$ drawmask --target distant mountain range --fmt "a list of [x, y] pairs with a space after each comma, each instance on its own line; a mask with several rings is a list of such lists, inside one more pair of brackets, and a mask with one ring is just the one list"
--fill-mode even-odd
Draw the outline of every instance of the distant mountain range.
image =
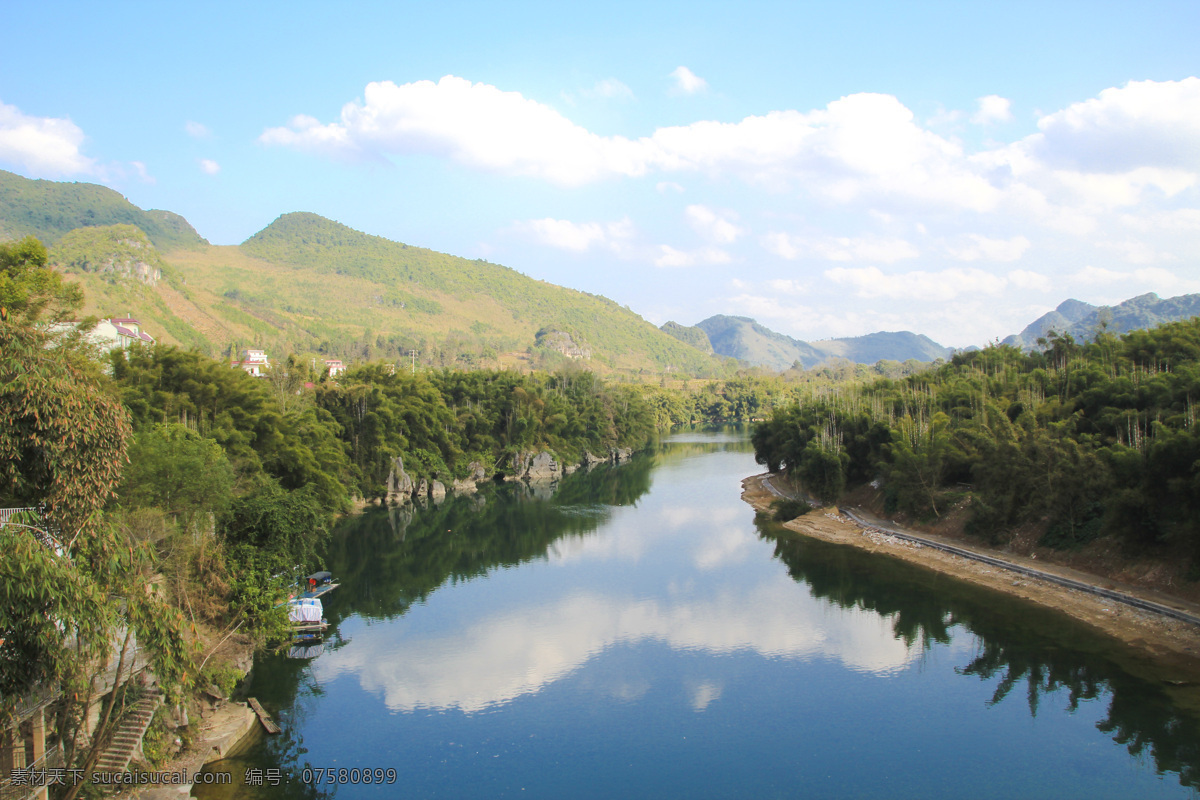
[[1187, 319], [1200, 313], [1200, 294], [1192, 294], [1163, 299], [1153, 292], [1129, 299], [1115, 306], [1096, 306], [1073, 299], [1066, 300], [1054, 310], [1037, 319], [1020, 333], [1008, 336], [1001, 343], [1033, 350], [1037, 345], [1037, 339], [1045, 336], [1051, 331], [1061, 334], [1069, 334], [1077, 341], [1091, 340], [1105, 323], [1109, 332], [1119, 334], [1138, 329], [1152, 328], [1167, 322]]
[[669, 321], [662, 330], [694, 346], [707, 347], [717, 354], [736, 358], [751, 364], [781, 371], [790, 368], [797, 362], [807, 369], [832, 358], [844, 358], [857, 363], [873, 364], [881, 360], [905, 361], [911, 359], [926, 361], [949, 357], [954, 350], [942, 346], [925, 336], [906, 331], [896, 332], [878, 332], [862, 336], [807, 342], [795, 339], [767, 328], [748, 317], [716, 315], [688, 328]]

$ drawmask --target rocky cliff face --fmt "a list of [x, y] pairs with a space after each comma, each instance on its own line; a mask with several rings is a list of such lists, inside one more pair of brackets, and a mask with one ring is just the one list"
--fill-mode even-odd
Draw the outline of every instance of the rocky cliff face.
[[470, 473], [466, 478], [453, 481], [448, 488], [442, 481], [423, 478], [415, 479], [405, 471], [402, 458], [396, 456], [393, 460], [387, 483], [387, 502], [392, 505], [399, 505], [414, 500], [430, 499], [437, 503], [444, 499], [450, 489], [459, 495], [476, 491], [478, 483], [486, 480], [486, 471], [480, 462], [473, 462], [469, 465]]

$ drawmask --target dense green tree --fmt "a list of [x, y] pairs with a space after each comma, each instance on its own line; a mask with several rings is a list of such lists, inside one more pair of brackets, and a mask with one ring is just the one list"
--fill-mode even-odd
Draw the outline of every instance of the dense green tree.
[[970, 499], [968, 530], [1000, 543], [1018, 526], [1032, 525], [1042, 530], [1042, 544], [1071, 548], [1108, 534], [1133, 549], [1173, 547], [1193, 556], [1193, 570], [1200, 578], [1200, 430], [1195, 425], [1195, 399], [1200, 396], [1200, 318], [1116, 337], [1103, 332], [1093, 343], [1079, 344], [1069, 336], [1048, 335], [1042, 352], [1028, 353], [999, 345], [960, 355], [932, 372], [807, 395], [799, 404], [777, 409], [769, 420], [757, 426], [753, 436], [757, 459], [773, 470], [786, 469], [828, 490], [834, 461], [822, 454], [832, 450], [840, 456], [847, 487], [880, 479], [892, 507], [923, 517], [939, 517], [949, 503]]
[[83, 294], [77, 285], [64, 282], [58, 272], [47, 268], [47, 250], [36, 238], [29, 236], [17, 242], [0, 243], [0, 317], [32, 324], [48, 311], [53, 320], [62, 319], [75, 312], [82, 304]]
[[138, 432], [130, 449], [129, 465], [121, 485], [120, 498], [125, 506], [159, 508], [178, 519], [184, 531], [198, 533], [208, 527], [207, 518], [223, 513], [230, 502], [234, 481], [234, 470], [219, 444], [178, 423], [157, 423]]

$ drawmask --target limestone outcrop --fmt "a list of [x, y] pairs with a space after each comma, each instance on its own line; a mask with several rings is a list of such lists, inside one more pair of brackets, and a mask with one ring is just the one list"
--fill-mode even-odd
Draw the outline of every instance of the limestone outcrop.
[[451, 489], [457, 494], [470, 493], [476, 491], [478, 484], [486, 479], [486, 471], [483, 466], [478, 461], [474, 461], [469, 464], [469, 473], [465, 478], [454, 480], [451, 485]]
[[397, 455], [393, 460], [387, 483], [387, 502], [391, 504], [399, 504], [407, 502], [412, 499], [416, 487], [413, 480], [404, 470], [402, 458]]
[[562, 465], [547, 451], [534, 452], [517, 452], [511, 457], [507, 480], [551, 481], [562, 477], [563, 473]]

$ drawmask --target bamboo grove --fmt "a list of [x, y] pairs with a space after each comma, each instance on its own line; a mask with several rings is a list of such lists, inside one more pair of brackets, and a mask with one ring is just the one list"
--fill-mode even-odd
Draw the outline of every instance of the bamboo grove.
[[1044, 546], [1069, 549], [1102, 537], [1113, 537], [1131, 551], [1173, 550], [1191, 559], [1190, 577], [1200, 578], [1200, 435], [1196, 428], [1196, 403], [1200, 396], [1200, 318], [1116, 337], [1103, 331], [1086, 345], [1053, 333], [1039, 341], [1041, 351], [1028, 353], [1001, 344], [958, 355], [939, 369], [901, 379], [820, 388], [796, 404], [778, 410], [753, 433], [757, 460], [772, 470], [785, 470], [823, 500], [834, 501], [847, 490], [871, 482], [883, 489], [888, 511], [901, 511], [929, 521], [942, 518], [951, 506], [968, 505], [967, 531], [998, 545], [1007, 542], [1017, 527], [1034, 526]]

